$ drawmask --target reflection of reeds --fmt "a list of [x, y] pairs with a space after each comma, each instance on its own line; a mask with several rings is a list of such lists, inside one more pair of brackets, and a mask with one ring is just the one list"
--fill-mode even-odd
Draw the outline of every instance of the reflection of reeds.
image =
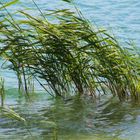
[[[106, 30], [95, 29], [83, 16], [78, 10], [76, 14], [66, 9], [50, 11], [46, 15], [39, 9], [41, 13], [41, 17], [35, 17], [23, 11], [20, 11], [21, 16], [24, 16], [24, 20], [15, 20], [10, 14], [10, 18], [6, 17], [0, 22], [1, 44], [1, 56], [11, 62], [12, 65], [8, 66], [15, 71], [17, 75], [19, 83], [19, 90], [22, 86], [28, 95], [28, 86], [27, 77], [33, 76], [46, 91], [52, 95], [57, 96], [66, 97], [77, 93], [81, 95], [84, 94], [88, 94], [97, 97], [97, 95], [111, 93], [118, 96], [120, 100], [126, 99], [129, 95], [132, 99], [137, 100], [140, 88], [139, 87], [139, 56], [133, 48], [133, 46], [128, 49], [120, 45], [116, 39], [108, 34]], [[55, 23], [46, 19], [51, 19], [55, 18]], [[42, 84], [41, 78], [47, 84]]]

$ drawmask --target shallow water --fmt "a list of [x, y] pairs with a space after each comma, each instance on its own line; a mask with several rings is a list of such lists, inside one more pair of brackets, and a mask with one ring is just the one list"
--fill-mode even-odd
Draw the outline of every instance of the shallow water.
[[8, 90], [7, 93], [6, 104], [12, 108], [18, 113], [26, 119], [26, 124], [20, 121], [16, 121], [11, 119], [5, 118], [0, 117], [0, 139], [2, 140], [13, 139], [17, 140], [21, 139], [38, 140], [52, 140], [56, 137], [61, 140], [66, 140], [64, 139], [73, 140], [103, 140], [101, 139], [108, 140], [114, 140], [125, 139], [132, 140], [135, 136], [135, 140], [138, 140], [139, 136], [140, 112], [139, 105], [135, 105], [123, 103], [123, 104], [119, 102], [115, 99], [111, 99], [109, 100], [105, 98], [97, 102], [93, 101], [94, 100], [88, 99], [84, 100], [76, 98], [70, 101], [65, 102], [60, 99], [52, 99], [47, 96], [42, 92], [35, 95], [32, 95], [31, 99], [26, 99], [22, 97], [18, 97], [18, 93], [14, 90]]
[[110, 140], [139, 140], [140, 134], [140, 105], [132, 103], [121, 103], [116, 99], [108, 99], [104, 97], [99, 101], [94, 101], [90, 99], [82, 99], [75, 98], [67, 102], [65, 102], [60, 99], [52, 99], [42, 92], [32, 95], [30, 99], [26, 99], [23, 97], [18, 97], [18, 92], [14, 89], [12, 90], [8, 90], [7, 93], [6, 104], [12, 108], [18, 113], [26, 119], [26, 123], [21, 122], [6, 118], [2, 118], [0, 115], [0, 140], [6, 140], [10, 139], [19, 140], [25, 139], [34, 140], [55, 140], [56, 137], [59, 140]]
[[[17, 92], [14, 88], [16, 87], [17, 83], [15, 79], [15, 75], [10, 71], [0, 70], [0, 74], [5, 78], [6, 86], [10, 89], [7, 92], [6, 105], [12, 107], [18, 113], [22, 116], [27, 120], [27, 124], [6, 118], [0, 118], [0, 140], [14, 139], [15, 140], [22, 140], [26, 139], [33, 140], [55, 140], [55, 136], [60, 140], [118, 140], [122, 139], [133, 140], [139, 140], [140, 134], [140, 105], [129, 103], [121, 103], [114, 99], [109, 100], [104, 98], [96, 103], [90, 99], [82, 100], [74, 99], [66, 103], [65, 103], [59, 99], [54, 100], [49, 97], [43, 92], [38, 92], [38, 94], [32, 96], [30, 100], [23, 97], [18, 97]], [[78, 8], [80, 8], [86, 18], [92, 22], [100, 27], [104, 27], [108, 29], [116, 35], [122, 41], [134, 40], [138, 47], [140, 43], [139, 37], [140, 33], [140, 0], [115, 0], [75, 0], [75, 3]], [[71, 8], [73, 11], [73, 6], [69, 6], [69, 5], [61, 1], [57, 0], [36, 0], [40, 8], [44, 10], [46, 9], [63, 8]], [[8, 8], [13, 12], [18, 9], [23, 9], [26, 7], [28, 7], [35, 10], [30, 10], [31, 14], [36, 14], [35, 9], [36, 9], [31, 0], [21, 0], [22, 3]]]

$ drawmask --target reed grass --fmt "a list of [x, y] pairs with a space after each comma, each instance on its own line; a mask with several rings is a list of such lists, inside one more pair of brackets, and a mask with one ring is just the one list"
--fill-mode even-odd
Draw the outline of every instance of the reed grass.
[[5, 94], [4, 81], [4, 79], [2, 78], [0, 78], [0, 94], [1, 102], [1, 106], [4, 106]]
[[[22, 20], [14, 19], [12, 15], [8, 13], [8, 16], [1, 20], [0, 25], [0, 30], [1, 38], [0, 43], [1, 48], [0, 53], [2, 58], [10, 62], [9, 68], [14, 70], [16, 72], [19, 83], [19, 90], [22, 86], [28, 95], [28, 84], [27, 80], [31, 75], [51, 96], [59, 96], [66, 99], [69, 96], [77, 94], [82, 95], [89, 95], [96, 98], [103, 94], [107, 94], [112, 93], [113, 96], [117, 96], [122, 101], [126, 99], [139, 100], [140, 85], [139, 87], [140, 80], [139, 75], [139, 55], [132, 44], [127, 48], [119, 43], [116, 38], [111, 35], [105, 30], [94, 27], [82, 14], [77, 8], [75, 13], [67, 9], [53, 10], [46, 13], [42, 12], [36, 4], [35, 4], [41, 15], [36, 17], [24, 11], [18, 11], [24, 19]], [[50, 19], [55, 19], [55, 22], [54, 22]]]
[[25, 122], [27, 121], [17, 113], [12, 109], [11, 109], [7, 107], [6, 108], [4, 102], [5, 104], [4, 100], [5, 102], [5, 89], [4, 84], [4, 80], [1, 76], [0, 81], [0, 100], [1, 98], [0, 102], [1, 100], [0, 104], [1, 102], [0, 107], [0, 114], [1, 118], [2, 116], [12, 119]]

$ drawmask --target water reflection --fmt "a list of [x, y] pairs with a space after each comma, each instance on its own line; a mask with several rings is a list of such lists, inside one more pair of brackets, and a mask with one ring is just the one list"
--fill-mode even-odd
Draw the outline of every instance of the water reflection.
[[[137, 105], [129, 103], [122, 103], [115, 99], [116, 98], [108, 99], [102, 96], [102, 100], [96, 102], [90, 99], [80, 98], [82, 99], [76, 98], [67, 102], [60, 99], [50, 99], [42, 93], [33, 96], [37, 96], [37, 98], [32, 98], [32, 100], [26, 100], [20, 97], [19, 99], [14, 100], [13, 106], [16, 112], [23, 116], [27, 121], [26, 125], [21, 122], [16, 122], [18, 121], [2, 118], [0, 115], [0, 139], [6, 139], [10, 138], [19, 139], [28, 139], [30, 140], [34, 138], [37, 140], [51, 139], [55, 139], [56, 136], [61, 140], [65, 139], [76, 140], [74, 139], [85, 140], [100, 140], [104, 139], [107, 140], [113, 140], [122, 138], [125, 139], [132, 140], [132, 136], [136, 135], [135, 136], [135, 140], [139, 140], [139, 136], [140, 114], [140, 108], [139, 110], [140, 105]], [[13, 96], [8, 96], [9, 102], [14, 95]]]
[[83, 134], [83, 133], [88, 134], [106, 134], [115, 137], [121, 136], [123, 133], [123, 131], [127, 131], [127, 128], [136, 123], [137, 119], [138, 112], [134, 109], [137, 107], [132, 106], [128, 103], [121, 103], [116, 100], [117, 99], [112, 99], [112, 101], [103, 101], [105, 102], [100, 101], [98, 104], [91, 101], [87, 101], [80, 99], [74, 99], [73, 101], [69, 102], [66, 104], [60, 101], [61, 100], [56, 100], [50, 109], [51, 110], [41, 110], [46, 113], [44, 113], [44, 117], [48, 117], [49, 120], [53, 121], [57, 124], [58, 128], [58, 131], [59, 135], [64, 135], [68, 133]]

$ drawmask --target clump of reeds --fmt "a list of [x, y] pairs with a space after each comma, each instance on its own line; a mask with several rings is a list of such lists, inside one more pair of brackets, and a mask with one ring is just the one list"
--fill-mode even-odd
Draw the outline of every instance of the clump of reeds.
[[[102, 94], [106, 94], [111, 92], [114, 96], [118, 96], [121, 101], [130, 97], [131, 99], [138, 100], [140, 90], [139, 81], [139, 56], [132, 46], [128, 49], [121, 46], [115, 38], [107, 33], [107, 31], [96, 28], [87, 20], [83, 16], [77, 9], [77, 14], [67, 9], [49, 11], [45, 14], [37, 7], [41, 14], [41, 17], [35, 17], [23, 11], [18, 11], [25, 20], [20, 20], [14, 19], [8, 12], [8, 16], [0, 22], [0, 33], [2, 37], [0, 41], [1, 45], [0, 53], [3, 58], [11, 62], [12, 65], [8, 66], [15, 71], [17, 75], [19, 83], [19, 90], [22, 86], [28, 95], [27, 77], [30, 76], [34, 77], [47, 92], [53, 96], [60, 96], [64, 98], [70, 95], [78, 94], [82, 95], [84, 94], [96, 97]], [[55, 22], [47, 20], [55, 18]]]

